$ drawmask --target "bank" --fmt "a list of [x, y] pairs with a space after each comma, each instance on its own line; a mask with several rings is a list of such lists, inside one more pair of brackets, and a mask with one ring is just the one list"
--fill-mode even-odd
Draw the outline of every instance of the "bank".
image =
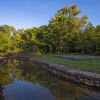
[[[10, 55], [5, 57], [1, 60], [5, 60], [6, 58], [6, 63], [8, 59], [21, 59], [19, 60], [27, 59], [27, 60], [32, 62], [35, 63], [43, 68], [48, 71], [55, 75], [60, 77], [61, 78], [65, 80], [70, 80], [75, 82], [84, 84], [92, 86], [100, 87], [100, 74], [98, 74], [96, 73], [83, 71], [71, 68], [70, 68], [67, 66], [62, 65], [51, 62], [49, 62], [45, 60], [40, 59], [35, 57], [27, 56], [25, 56], [21, 54], [12, 54]], [[4, 65], [3, 63], [2, 65]]]
[[9, 54], [4, 56], [0, 56], [0, 70], [1, 70], [3, 66], [7, 63], [9, 59], [15, 59], [24, 60], [22, 59], [27, 58], [22, 55], [23, 54], [17, 53], [19, 54], [13, 53], [15, 54]]

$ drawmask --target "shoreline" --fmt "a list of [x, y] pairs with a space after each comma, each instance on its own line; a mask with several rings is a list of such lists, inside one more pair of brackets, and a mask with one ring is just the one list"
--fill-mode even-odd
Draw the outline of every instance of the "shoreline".
[[100, 87], [100, 74], [92, 73], [93, 72], [79, 71], [79, 70], [66, 67], [66, 66], [53, 63], [39, 59], [35, 58], [33, 58], [33, 57], [29, 59], [29, 61], [33, 61], [34, 63], [38, 64], [45, 69], [55, 75], [59, 77], [65, 79], [63, 80], [68, 80], [78, 83], [80, 83], [91, 86]]
[[92, 73], [93, 72], [80, 71], [76, 69], [70, 68], [69, 68], [66, 66], [58, 64], [53, 63], [43, 60], [39, 59], [35, 57], [31, 57], [25, 56], [24, 55], [19, 53], [20, 54], [11, 54], [0, 58], [0, 71], [2, 67], [2, 66], [6, 64], [9, 59], [15, 59], [22, 60], [26, 59], [32, 62], [37, 64], [48, 71], [57, 76], [64, 79], [65, 80], [70, 80], [77, 83], [81, 83], [86, 85], [98, 87], [100, 88], [100, 74]]
[[17, 59], [21, 60], [25, 58], [22, 54], [18, 53], [20, 54], [11, 54], [3, 56], [0, 56], [0, 70], [1, 70], [3, 66], [7, 63], [9, 59]]

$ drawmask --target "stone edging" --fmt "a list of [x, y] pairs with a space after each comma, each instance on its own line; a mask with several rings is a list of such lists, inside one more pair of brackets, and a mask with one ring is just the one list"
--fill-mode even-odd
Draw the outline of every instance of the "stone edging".
[[100, 74], [98, 74], [90, 72], [80, 71], [76, 69], [69, 68], [63, 65], [61, 65], [49, 62], [35, 58], [29, 58], [29, 60], [34, 62], [35, 60], [36, 64], [38, 64], [42, 67], [50, 72], [54, 73], [53, 74], [65, 79], [66, 80], [71, 80], [78, 83], [81, 83], [92, 86], [100, 87]]
[[23, 55], [19, 53], [17, 54], [16, 52], [15, 54], [11, 54], [3, 56], [0, 56], [0, 71], [2, 67], [3, 66], [7, 63], [9, 59], [20, 59], [20, 60], [25, 58], [27, 58], [23, 56]]
[[100, 74], [93, 73], [91, 72], [79, 71], [79, 70], [66, 67], [66, 66], [53, 63], [47, 61], [41, 60], [37, 58], [25, 57], [24, 55], [18, 54], [12, 54], [12, 55], [1, 58], [0, 57], [0, 61], [3, 63], [0, 63], [0, 70], [1, 68], [8, 60], [9, 59], [19, 59], [21, 60], [26, 59], [35, 63], [42, 67], [48, 71], [52, 73], [53, 73], [53, 74], [65, 79], [66, 80], [71, 80], [78, 83], [81, 83], [92, 86], [100, 87]]

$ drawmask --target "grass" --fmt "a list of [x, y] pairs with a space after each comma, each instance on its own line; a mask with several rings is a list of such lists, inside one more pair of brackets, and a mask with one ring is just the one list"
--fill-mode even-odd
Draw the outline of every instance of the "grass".
[[36, 55], [32, 54], [34, 55], [31, 54], [31, 56], [36, 56], [37, 58], [51, 62], [53, 62], [59, 64], [64, 65], [70, 68], [73, 68], [81, 70], [93, 72], [100, 73], [100, 59], [91, 59], [77, 60], [73, 60], [60, 57], [57, 57], [53, 55], [47, 54], [49, 55]]

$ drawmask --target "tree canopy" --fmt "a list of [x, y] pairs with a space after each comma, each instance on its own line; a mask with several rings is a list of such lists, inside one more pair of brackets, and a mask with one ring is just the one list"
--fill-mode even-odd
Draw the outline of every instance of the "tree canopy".
[[43, 25], [37, 28], [38, 27], [34, 27], [29, 29], [23, 29], [15, 30], [15, 28], [11, 26], [7, 25], [1, 25], [0, 28], [0, 53], [21, 52], [26, 52], [45, 53], [58, 53], [56, 54], [73, 53], [88, 54], [99, 55], [100, 53], [100, 25], [97, 25], [95, 28], [91, 23], [87, 21], [88, 17], [87, 15], [83, 15], [81, 18], [77, 16], [81, 13], [81, 10], [79, 10], [77, 5], [74, 5], [70, 6], [66, 5], [57, 12], [56, 13], [54, 17], [49, 20], [49, 24], [47, 25]]

